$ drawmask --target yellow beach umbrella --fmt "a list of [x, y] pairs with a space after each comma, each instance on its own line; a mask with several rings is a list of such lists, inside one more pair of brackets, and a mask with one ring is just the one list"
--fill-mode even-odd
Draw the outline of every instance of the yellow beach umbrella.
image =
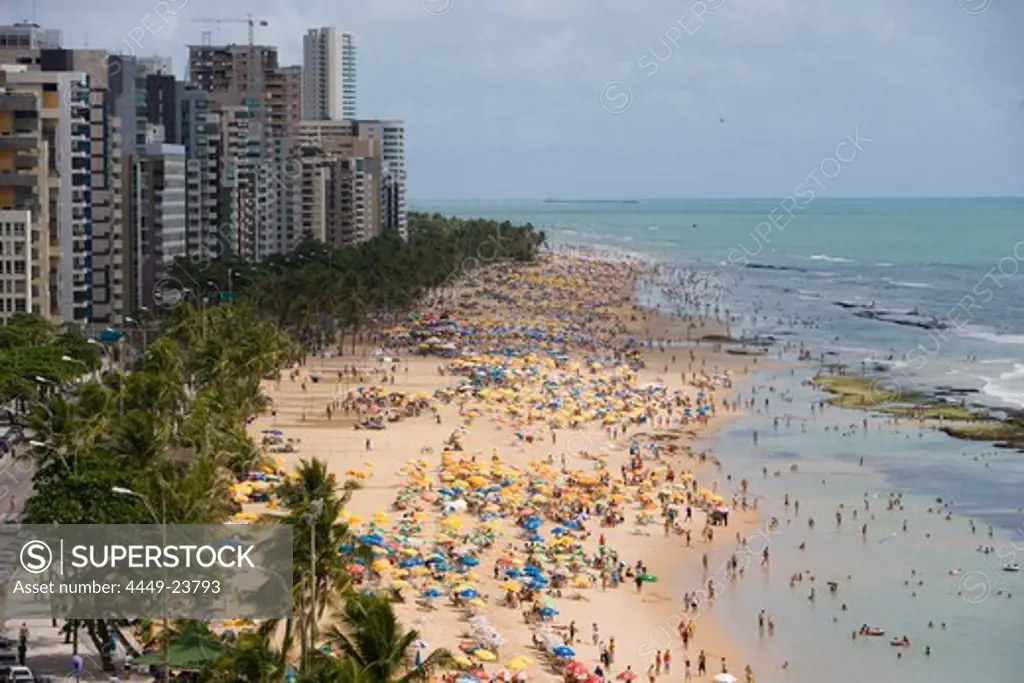
[[473, 653], [475, 657], [481, 661], [487, 662], [491, 662], [496, 661], [497, 657], [494, 653], [488, 650], [483, 649], [479, 649]]
[[464, 668], [472, 668], [474, 665], [472, 661], [467, 657], [463, 655], [456, 655], [452, 657], [452, 661], [458, 666]]
[[505, 664], [505, 668], [511, 671], [521, 671], [526, 669], [530, 666], [525, 662], [518, 659], [513, 659]]
[[511, 579], [503, 583], [502, 587], [504, 590], [513, 591], [518, 591], [522, 589], [522, 584], [518, 581]]

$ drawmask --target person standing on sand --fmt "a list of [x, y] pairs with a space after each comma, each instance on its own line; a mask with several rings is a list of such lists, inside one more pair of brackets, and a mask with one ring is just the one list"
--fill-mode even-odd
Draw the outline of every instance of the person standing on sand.
[[684, 664], [684, 681], [687, 683], [692, 683], [692, 676], [691, 663], [689, 659], [685, 659]]
[[663, 657], [663, 667], [665, 675], [670, 675], [671, 663], [671, 654], [670, 650], [666, 650]]
[[661, 650], [657, 650], [655, 659], [654, 666], [655, 675], [660, 676], [662, 671], [662, 654]]
[[702, 676], [706, 675], [707, 671], [706, 664], [706, 656], [703, 650], [699, 652], [697, 663], [697, 675]]
[[599, 643], [599, 628], [595, 621], [592, 625], [592, 644], [596, 647]]

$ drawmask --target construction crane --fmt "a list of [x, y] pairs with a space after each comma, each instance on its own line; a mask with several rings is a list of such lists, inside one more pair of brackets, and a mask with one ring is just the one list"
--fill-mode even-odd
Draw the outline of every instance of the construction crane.
[[[263, 27], [269, 26], [267, 21], [255, 19], [253, 13], [247, 13], [245, 18], [214, 18], [194, 19], [193, 23], [213, 24], [217, 26], [224, 23], [245, 23], [248, 27], [249, 69], [247, 89], [251, 92], [260, 92], [257, 82], [262, 71], [262, 65], [256, 65], [255, 34], [256, 26]], [[209, 46], [211, 41], [211, 32], [203, 31], [203, 46]]]
[[[264, 20], [259, 20], [255, 19], [253, 14], [248, 13], [245, 18], [214, 18], [194, 19], [192, 23], [201, 23], [219, 25], [225, 23], [245, 23], [248, 27], [248, 44], [251, 48], [255, 43], [255, 30], [257, 26], [262, 27], [268, 26], [268, 22]], [[204, 32], [204, 36], [209, 34], [209, 32]]]

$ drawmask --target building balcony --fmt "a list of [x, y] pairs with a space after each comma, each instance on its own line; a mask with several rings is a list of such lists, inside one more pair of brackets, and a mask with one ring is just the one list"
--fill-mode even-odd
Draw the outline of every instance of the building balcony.
[[36, 175], [14, 171], [0, 171], [0, 186], [17, 187], [31, 187], [36, 185], [38, 180]]
[[0, 111], [35, 111], [38, 107], [38, 102], [34, 94], [18, 93], [5, 93], [0, 95]]
[[38, 148], [39, 140], [33, 132], [15, 132], [9, 133], [0, 133], [0, 150], [31, 150]]
[[14, 160], [14, 168], [17, 170], [28, 170], [35, 169], [39, 163], [39, 159], [37, 155], [30, 153], [16, 153]]

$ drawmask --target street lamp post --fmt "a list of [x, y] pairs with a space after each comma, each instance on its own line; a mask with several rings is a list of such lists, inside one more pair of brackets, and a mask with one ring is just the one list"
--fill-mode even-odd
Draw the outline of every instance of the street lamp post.
[[[148, 497], [131, 489], [115, 486], [110, 489], [115, 494], [134, 496], [142, 500], [154, 521], [161, 526], [163, 547], [167, 548], [167, 526], [166, 495], [161, 486], [162, 521], [158, 519]], [[162, 592], [163, 600], [162, 653], [163, 679], [165, 683], [170, 682], [170, 668], [168, 643], [169, 625], [169, 619], [167, 605], [166, 591]]]
[[138, 328], [142, 336], [142, 347], [143, 355], [145, 355], [148, 345], [148, 328], [135, 318], [129, 316], [125, 316], [123, 321], [134, 325]]

